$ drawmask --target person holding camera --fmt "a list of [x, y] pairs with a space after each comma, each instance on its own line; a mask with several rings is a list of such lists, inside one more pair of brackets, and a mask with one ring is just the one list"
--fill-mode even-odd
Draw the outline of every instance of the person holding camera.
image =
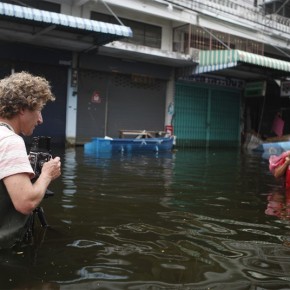
[[36, 126], [43, 123], [41, 111], [48, 101], [54, 101], [55, 98], [51, 91], [50, 85], [46, 79], [26, 72], [14, 73], [0, 80], [0, 189], [0, 249], [5, 248], [12, 247], [23, 239], [27, 231], [29, 218], [45, 196], [46, 191], [50, 183], [61, 175], [61, 162], [59, 157], [52, 158], [48, 161], [44, 163], [39, 177], [34, 181], [32, 180], [35, 174], [29, 160], [24, 140], [20, 135], [31, 136]]

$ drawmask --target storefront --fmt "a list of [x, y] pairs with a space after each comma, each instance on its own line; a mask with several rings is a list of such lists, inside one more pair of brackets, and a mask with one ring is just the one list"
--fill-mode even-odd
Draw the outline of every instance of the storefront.
[[119, 137], [120, 130], [137, 130], [160, 131], [164, 131], [164, 123], [167, 83], [170, 76], [171, 69], [165, 66], [154, 64], [144, 63], [136, 61], [134, 62], [110, 57], [98, 56], [82, 55], [79, 64], [80, 66], [78, 79], [77, 122], [77, 144], [82, 144], [89, 141], [93, 137]]
[[281, 99], [278, 80], [285, 79], [290, 73], [290, 62], [283, 61], [238, 50], [220, 50], [216, 51], [200, 51], [199, 63], [190, 77], [181, 79], [176, 83], [175, 102], [175, 112], [173, 122], [175, 135], [177, 136], [177, 145], [183, 147], [215, 147], [240, 146], [243, 140], [243, 135], [248, 131], [254, 131], [258, 134], [271, 133], [271, 123], [277, 111], [288, 106], [286, 98]]

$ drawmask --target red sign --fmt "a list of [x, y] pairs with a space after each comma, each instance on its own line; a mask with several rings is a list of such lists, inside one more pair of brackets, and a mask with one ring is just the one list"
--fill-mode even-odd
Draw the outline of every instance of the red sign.
[[101, 98], [98, 92], [96, 91], [94, 91], [91, 98], [91, 102], [94, 103], [101, 103]]

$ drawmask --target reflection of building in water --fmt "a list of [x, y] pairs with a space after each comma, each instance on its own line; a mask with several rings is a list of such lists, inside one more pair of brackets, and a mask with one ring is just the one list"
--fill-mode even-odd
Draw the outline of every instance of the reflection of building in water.
[[184, 208], [191, 207], [197, 200], [206, 199], [209, 194], [214, 193], [214, 199], [219, 198], [224, 194], [230, 193], [239, 190], [238, 186], [242, 186], [240, 181], [244, 178], [241, 171], [245, 167], [240, 164], [242, 162], [246, 162], [246, 158], [241, 159], [239, 153], [235, 150], [205, 150], [201, 147], [196, 149], [177, 151], [175, 155], [176, 159], [172, 166], [173, 173], [172, 174], [173, 178], [170, 190], [167, 190], [162, 202], [162, 206], [173, 208], [171, 207]]
[[157, 152], [127, 153], [118, 152], [114, 153], [100, 152], [97, 154], [90, 154], [84, 150], [84, 164], [103, 170], [99, 174], [107, 175], [112, 177], [116, 174], [124, 173], [124, 178], [128, 178], [125, 176], [130, 176], [131, 181], [135, 178], [149, 179], [148, 186], [155, 184], [164, 188], [170, 187], [172, 183], [172, 178], [174, 165], [175, 155], [173, 152]]
[[71, 197], [72, 196], [76, 193], [77, 186], [75, 182], [76, 172], [76, 164], [77, 166], [76, 157], [76, 149], [74, 148], [66, 148], [64, 156], [63, 165], [63, 171], [62, 175], [63, 183], [65, 187], [63, 190], [63, 201], [62, 206], [66, 208], [70, 208], [73, 207]]

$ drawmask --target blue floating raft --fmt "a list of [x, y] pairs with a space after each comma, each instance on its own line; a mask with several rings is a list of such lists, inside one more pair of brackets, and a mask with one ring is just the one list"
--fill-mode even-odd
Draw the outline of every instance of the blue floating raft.
[[279, 155], [285, 151], [286, 151], [290, 150], [290, 141], [282, 141], [280, 142], [265, 142], [263, 143], [258, 145], [254, 150], [255, 151], [262, 152], [266, 155]]
[[114, 139], [102, 138], [96, 137], [92, 138], [90, 142], [84, 144], [84, 152], [90, 154], [106, 152], [108, 153], [119, 152], [126, 152], [130, 153], [137, 152], [160, 152], [171, 151], [173, 147], [174, 137], [173, 136], [169, 137], [147, 138], [118, 138]]
[[272, 155], [279, 155], [284, 152], [290, 150], [290, 136], [286, 135], [281, 138], [270, 138], [266, 140], [262, 140], [262, 139], [252, 134], [247, 134], [245, 143], [244, 147], [251, 150], [255, 152], [262, 153], [265, 158], [267, 158]]

